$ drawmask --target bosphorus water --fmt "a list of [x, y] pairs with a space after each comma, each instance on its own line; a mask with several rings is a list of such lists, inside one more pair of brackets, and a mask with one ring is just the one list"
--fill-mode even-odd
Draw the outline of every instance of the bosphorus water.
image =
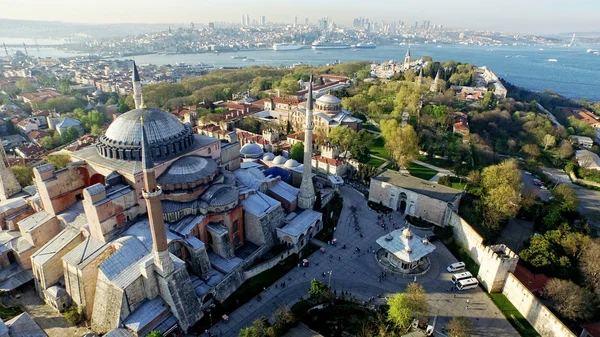
[[[487, 66], [500, 77], [518, 86], [537, 91], [551, 90], [567, 97], [578, 99], [586, 98], [592, 101], [600, 101], [600, 56], [585, 52], [587, 47], [575, 47], [569, 48], [544, 46], [542, 51], [540, 47], [526, 46], [505, 46], [501, 47], [423, 44], [411, 46], [411, 54], [414, 59], [423, 56], [432, 56], [435, 61], [446, 61], [451, 59], [460, 62]], [[294, 51], [281, 51], [265, 50], [230, 53], [168, 54], [158, 54], [142, 55], [134, 57], [139, 64], [149, 63], [157, 65], [182, 63], [193, 64], [204, 63], [218, 67], [243, 67], [257, 65], [278, 66], [283, 65], [288, 66], [299, 62], [310, 65], [321, 65], [339, 60], [343, 62], [362, 60], [380, 62], [387, 60], [403, 60], [407, 46], [379, 46], [375, 49], [364, 49], [322, 50], [316, 54], [312, 49], [302, 49]], [[57, 56], [54, 50], [53, 55], [48, 55], [50, 50], [42, 48], [39, 52], [30, 50], [30, 54], [42, 56]], [[239, 55], [254, 59], [254, 62], [230, 58], [234, 55]], [[66, 52], [64, 56], [75, 56]], [[556, 62], [548, 61], [555, 58]]]

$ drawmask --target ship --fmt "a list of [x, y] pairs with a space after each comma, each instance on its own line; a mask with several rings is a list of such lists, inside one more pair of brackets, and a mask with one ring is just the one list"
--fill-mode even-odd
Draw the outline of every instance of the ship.
[[246, 59], [246, 56], [235, 55], [230, 57], [233, 59]]
[[373, 42], [370, 42], [366, 43], [359, 43], [355, 45], [355, 48], [360, 49], [375, 49], [377, 47], [376, 44], [372, 43]]
[[351, 47], [349, 44], [341, 42], [341, 41], [332, 42], [324, 41], [317, 41], [312, 44], [312, 49], [347, 49]]
[[277, 43], [273, 44], [273, 50], [278, 51], [282, 51], [297, 50], [302, 48], [303, 46], [299, 44], [293, 43]]
[[547, 60], [550, 62], [558, 62], [558, 60], [554, 58], [552, 58]]

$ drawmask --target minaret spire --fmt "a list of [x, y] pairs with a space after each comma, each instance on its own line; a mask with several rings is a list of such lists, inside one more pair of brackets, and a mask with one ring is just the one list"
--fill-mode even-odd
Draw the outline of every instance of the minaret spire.
[[138, 70], [135, 61], [133, 61], [132, 79], [132, 83], [134, 96], [135, 108], [137, 109], [141, 109], [145, 107], [144, 105], [141, 84], [141, 82]]
[[308, 90], [308, 98], [306, 104], [305, 140], [304, 145], [304, 154], [303, 175], [298, 200], [299, 207], [305, 209], [312, 209], [315, 201], [316, 197], [312, 180], [312, 149], [313, 145], [312, 142], [313, 120], [313, 92], [312, 88], [313, 78], [311, 74]]
[[143, 113], [140, 119], [142, 133], [142, 149], [142, 163], [144, 179], [144, 189], [141, 193], [146, 200], [147, 212], [149, 220], [153, 243], [154, 261], [161, 274], [166, 275], [171, 274], [174, 270], [174, 266], [169, 253], [166, 232], [166, 228], [163, 217], [162, 207], [160, 199], [162, 192], [161, 188], [157, 185], [152, 156], [151, 148], [148, 141], [144, 126]]

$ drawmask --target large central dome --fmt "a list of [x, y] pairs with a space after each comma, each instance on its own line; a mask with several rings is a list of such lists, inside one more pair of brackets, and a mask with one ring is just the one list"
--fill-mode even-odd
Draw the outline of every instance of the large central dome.
[[141, 160], [141, 149], [142, 131], [141, 116], [144, 120], [144, 128], [152, 153], [153, 159], [159, 161], [174, 157], [193, 145], [194, 139], [193, 131], [189, 124], [182, 124], [173, 114], [156, 109], [135, 109], [121, 115], [111, 124], [97, 145], [98, 152], [104, 157], [113, 159], [134, 160]]

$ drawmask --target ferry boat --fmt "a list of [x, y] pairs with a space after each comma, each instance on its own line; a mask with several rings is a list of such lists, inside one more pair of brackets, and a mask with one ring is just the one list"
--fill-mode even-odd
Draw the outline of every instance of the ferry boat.
[[587, 53], [597, 53], [600, 51], [596, 49], [590, 49], [592, 48], [588, 49], [587, 48]]
[[312, 49], [347, 49], [351, 47], [349, 44], [339, 41], [334, 42], [322, 41], [317, 41], [312, 44]]
[[235, 55], [230, 57], [233, 59], [243, 59], [241, 60], [248, 58], [245, 56]]
[[355, 48], [360, 49], [375, 49], [377, 45], [371, 42], [367, 42], [369, 43], [359, 43], [355, 45]]
[[558, 60], [553, 58], [552, 59], [548, 59], [549, 62], [558, 62]]
[[299, 44], [293, 43], [275, 43], [272, 48], [276, 51], [282, 51], [297, 50], [302, 48], [303, 46]]

